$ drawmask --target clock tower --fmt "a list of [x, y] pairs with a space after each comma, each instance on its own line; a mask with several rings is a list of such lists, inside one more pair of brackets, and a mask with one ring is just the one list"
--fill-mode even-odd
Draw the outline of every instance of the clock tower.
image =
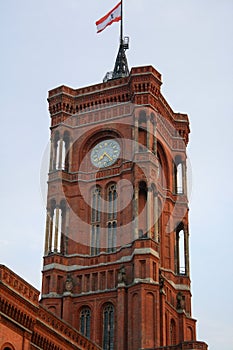
[[65, 86], [61, 86], [49, 91], [48, 101], [51, 120], [50, 164], [48, 178], [47, 211], [41, 303], [52, 312], [66, 321], [105, 350], [170, 349], [171, 344], [176, 349], [207, 349], [207, 344], [196, 341], [196, 321], [192, 318], [191, 307], [188, 205], [186, 171], [186, 151], [189, 135], [189, 122], [187, 114], [175, 113], [161, 93], [161, 74], [151, 66], [137, 67], [128, 70], [123, 41], [117, 59], [123, 62], [121, 70], [116, 63], [115, 73], [106, 76], [103, 83], [76, 89]]

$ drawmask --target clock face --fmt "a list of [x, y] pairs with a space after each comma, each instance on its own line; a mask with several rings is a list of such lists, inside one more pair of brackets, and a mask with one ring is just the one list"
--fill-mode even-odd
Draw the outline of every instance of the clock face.
[[107, 167], [115, 163], [118, 158], [120, 154], [120, 146], [119, 144], [116, 140], [112, 139], [108, 139], [110, 140], [106, 140], [102, 141], [95, 146], [92, 150], [91, 155], [91, 160], [93, 165], [99, 168], [102, 168]]

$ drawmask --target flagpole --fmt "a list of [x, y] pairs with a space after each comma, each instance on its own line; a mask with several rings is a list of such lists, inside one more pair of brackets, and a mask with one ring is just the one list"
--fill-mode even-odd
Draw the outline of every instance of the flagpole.
[[123, 42], [123, 0], [121, 0], [121, 19], [120, 34], [120, 43], [122, 46]]

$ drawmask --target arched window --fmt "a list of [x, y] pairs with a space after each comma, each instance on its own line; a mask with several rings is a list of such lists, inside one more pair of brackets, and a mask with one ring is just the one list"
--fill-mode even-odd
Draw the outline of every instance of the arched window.
[[7, 343], [4, 344], [6, 345], [3, 345], [2, 350], [14, 350], [15, 349], [11, 344], [7, 342]]
[[92, 192], [92, 197], [91, 218], [91, 222], [94, 223], [100, 222], [101, 212], [101, 191], [100, 187], [96, 187]]
[[139, 117], [138, 134], [139, 152], [146, 152], [147, 150], [147, 122], [146, 113], [145, 111], [141, 111]]
[[65, 235], [66, 208], [65, 201], [61, 201], [59, 205], [56, 205], [56, 203], [54, 199], [53, 201], [51, 201], [50, 209], [48, 215], [48, 219], [46, 225], [46, 246], [45, 253], [48, 252], [53, 252], [64, 253]]
[[169, 189], [169, 167], [167, 159], [167, 157], [164, 150], [164, 146], [157, 142], [157, 147], [158, 165], [158, 184], [162, 187], [167, 189], [168, 187]]
[[52, 138], [51, 145], [50, 166], [50, 170], [68, 170], [69, 166], [69, 159], [68, 153], [69, 155], [70, 141], [70, 137], [68, 132], [66, 131], [65, 130], [64, 135], [59, 135], [61, 134], [57, 131]]
[[176, 325], [174, 319], [171, 319], [170, 328], [170, 340], [171, 344], [169, 345], [176, 345]]
[[108, 191], [108, 218], [109, 220], [113, 220], [117, 218], [117, 197], [116, 184], [112, 184], [114, 185], [109, 186]]
[[187, 340], [191, 341], [192, 340], [194, 339], [193, 331], [192, 327], [188, 327], [187, 330]]
[[49, 306], [48, 308], [50, 312], [51, 312], [56, 315], [57, 311], [56, 307], [54, 306]]
[[116, 251], [116, 235], [117, 225], [116, 221], [113, 221], [108, 223], [108, 252], [112, 252]]
[[57, 143], [56, 161], [56, 169], [59, 170], [64, 170], [65, 166], [65, 155], [66, 151], [65, 142], [63, 139], [60, 139]]
[[182, 194], [183, 192], [183, 174], [182, 163], [180, 163], [180, 165], [179, 163], [177, 167], [176, 186], [176, 193], [178, 194]]
[[139, 233], [141, 237], [145, 237], [147, 232], [147, 184], [143, 181], [142, 180], [139, 184], [139, 203], [138, 207], [139, 211], [139, 223], [138, 221], [139, 229]]
[[94, 225], [93, 223], [92, 227], [91, 238], [91, 255], [98, 255], [100, 251], [100, 225]]
[[179, 225], [176, 231], [176, 235], [175, 254], [175, 261], [176, 267], [175, 265], [176, 273], [179, 274], [185, 275], [186, 273], [186, 264], [185, 255], [186, 257], [185, 250], [185, 232], [183, 226], [184, 225]]
[[103, 350], [114, 350], [114, 308], [112, 304], [109, 304], [105, 306], [103, 312]]
[[174, 181], [175, 193], [178, 194], [183, 194], [184, 192], [184, 182], [183, 184], [184, 179], [184, 175], [183, 170], [184, 166], [180, 156], [178, 156], [175, 158], [174, 169]]
[[108, 187], [108, 217], [107, 226], [108, 232], [107, 230], [108, 236], [108, 243], [107, 241], [108, 252], [112, 252], [116, 251], [117, 237], [117, 195], [116, 184], [113, 184]]
[[99, 187], [95, 187], [92, 191], [91, 215], [91, 221], [92, 225], [91, 230], [91, 255], [95, 255], [99, 254], [100, 250], [100, 231], [101, 211], [101, 188]]
[[89, 308], [86, 307], [82, 309], [80, 313], [80, 330], [81, 334], [82, 334], [88, 338], [90, 338], [90, 334], [91, 318], [91, 312]]

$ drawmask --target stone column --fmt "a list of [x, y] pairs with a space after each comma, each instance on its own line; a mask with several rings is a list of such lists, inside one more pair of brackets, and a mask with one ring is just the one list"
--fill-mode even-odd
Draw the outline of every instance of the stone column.
[[66, 207], [65, 225], [64, 238], [64, 254], [67, 254], [68, 253], [68, 249], [69, 235], [69, 221], [70, 211], [69, 207]]
[[51, 137], [50, 146], [50, 160], [49, 171], [52, 171], [54, 168], [54, 152], [55, 154], [54, 149], [54, 141], [53, 137]]
[[56, 170], [57, 168], [57, 162], [58, 146], [58, 142], [56, 138], [54, 137], [53, 136], [53, 141], [52, 145], [53, 149], [53, 157], [52, 166], [52, 170]]
[[182, 184], [183, 194], [186, 195], [187, 195], [187, 170], [186, 163], [184, 160], [182, 163]]
[[49, 241], [50, 225], [50, 214], [48, 210], [47, 209], [46, 222], [46, 226], [45, 239], [44, 254], [45, 255], [47, 255], [49, 250]]
[[125, 338], [127, 333], [126, 314], [126, 309], [125, 311], [126, 305], [126, 296], [125, 285], [124, 283], [120, 283], [118, 284], [117, 293], [117, 323], [118, 325], [117, 330], [117, 334], [116, 338], [117, 342], [116, 350], [121, 350], [125, 348], [126, 344], [126, 340]]
[[184, 238], [185, 254], [185, 273], [188, 277], [189, 275], [189, 232], [187, 227], [185, 227], [184, 230]]
[[150, 142], [151, 133], [150, 132], [150, 118], [151, 117], [147, 116], [147, 125], [146, 129], [147, 133], [147, 151], [151, 151]]
[[162, 344], [166, 344], [166, 294], [164, 289], [164, 285], [163, 278], [164, 277], [160, 276], [160, 306], [159, 304], [160, 310], [160, 343]]
[[157, 155], [157, 145], [156, 130], [156, 121], [154, 121], [153, 126], [153, 146], [154, 154]]
[[71, 164], [72, 166], [72, 156], [73, 148], [71, 140], [69, 138], [69, 141], [66, 151], [68, 155], [68, 158], [67, 171], [70, 172], [72, 171]]

